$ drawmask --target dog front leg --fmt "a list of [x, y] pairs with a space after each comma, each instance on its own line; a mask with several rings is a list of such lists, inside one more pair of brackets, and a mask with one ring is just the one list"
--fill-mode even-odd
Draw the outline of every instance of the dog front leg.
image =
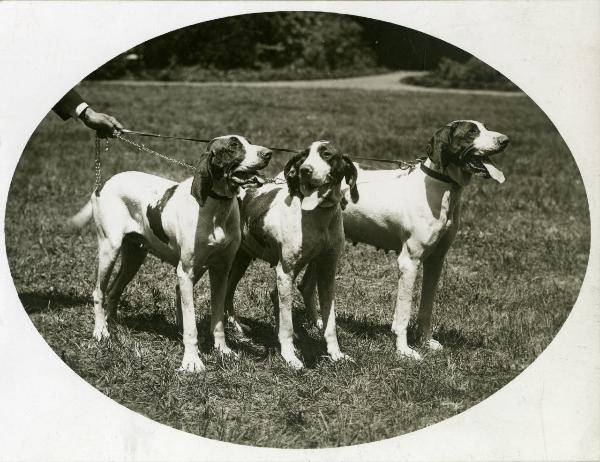
[[280, 343], [282, 356], [289, 365], [295, 369], [301, 369], [303, 365], [296, 355], [293, 343], [293, 327], [292, 316], [293, 294], [293, 286], [294, 274], [291, 268], [287, 271], [279, 261], [276, 269], [277, 277], [277, 288], [279, 311], [279, 329], [278, 336]]
[[327, 349], [328, 353], [333, 361], [337, 361], [343, 359], [352, 359], [341, 352], [339, 347], [336, 330], [336, 322], [334, 296], [335, 296], [335, 275], [337, 264], [337, 258], [328, 256], [318, 260], [317, 265], [317, 280], [319, 300], [322, 318], [324, 322], [324, 337], [326, 341]]
[[217, 266], [210, 266], [209, 273], [211, 292], [211, 329], [214, 339], [214, 348], [226, 356], [234, 353], [226, 344], [224, 329], [224, 307], [227, 285], [227, 278], [230, 268], [230, 263]]
[[411, 312], [413, 290], [419, 266], [419, 259], [412, 255], [407, 244], [404, 245], [397, 261], [399, 272], [398, 291], [394, 319], [392, 325], [392, 331], [397, 335], [396, 344], [397, 353], [417, 360], [421, 360], [421, 355], [407, 345], [407, 329]]
[[183, 326], [183, 334], [184, 354], [181, 366], [179, 370], [181, 371], [198, 372], [203, 371], [205, 367], [199, 356], [196, 322], [193, 295], [194, 278], [192, 269], [185, 269], [182, 263], [179, 262], [177, 269], [181, 307], [181, 315]]
[[437, 350], [442, 349], [442, 345], [436, 340], [432, 339], [432, 323], [431, 323], [433, 307], [433, 303], [444, 261], [445, 252], [440, 255], [432, 255], [425, 260], [423, 264], [423, 279], [420, 303], [417, 321], [417, 337], [418, 341], [431, 350]]
[[316, 296], [317, 278], [317, 273], [315, 263], [311, 262], [307, 267], [304, 275], [298, 287], [302, 295], [305, 307], [311, 321], [318, 329], [323, 329], [323, 320], [318, 311], [318, 306]]

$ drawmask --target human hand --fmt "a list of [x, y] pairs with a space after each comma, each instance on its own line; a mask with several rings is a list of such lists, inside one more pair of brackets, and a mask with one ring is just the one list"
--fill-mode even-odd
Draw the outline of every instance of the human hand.
[[95, 112], [91, 107], [87, 107], [80, 117], [85, 125], [89, 128], [96, 131], [98, 137], [103, 138], [112, 137], [124, 128], [118, 120], [109, 115]]

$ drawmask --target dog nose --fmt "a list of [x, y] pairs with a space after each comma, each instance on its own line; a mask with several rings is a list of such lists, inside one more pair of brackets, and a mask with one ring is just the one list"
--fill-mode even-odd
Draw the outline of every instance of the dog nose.
[[313, 167], [305, 164], [300, 167], [300, 174], [304, 176], [310, 176], [313, 172]]
[[503, 147], [506, 147], [509, 143], [509, 138], [505, 135], [501, 135], [498, 140], [499, 144]]
[[269, 161], [272, 157], [272, 151], [268, 149], [264, 149], [259, 152], [259, 157], [263, 159], [264, 160]]

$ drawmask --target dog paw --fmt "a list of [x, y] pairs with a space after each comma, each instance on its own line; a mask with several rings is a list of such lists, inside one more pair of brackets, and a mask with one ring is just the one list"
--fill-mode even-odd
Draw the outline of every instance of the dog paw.
[[425, 342], [425, 347], [429, 349], [429, 350], [436, 351], [442, 350], [443, 348], [442, 344], [436, 340], [432, 338]]
[[236, 353], [227, 346], [225, 345], [217, 345], [219, 346], [215, 346], [215, 347], [220, 354], [224, 356], [235, 358], [235, 359], [238, 358], [238, 354]]
[[397, 349], [397, 354], [400, 356], [409, 358], [418, 361], [422, 360], [422, 356], [416, 351], [410, 347], [406, 347], [401, 349]]
[[323, 330], [323, 325], [324, 327], [323, 321], [321, 317], [318, 317], [315, 321], [314, 323], [316, 327], [320, 330]]
[[184, 355], [182, 363], [178, 370], [181, 372], [185, 372], [198, 373], [204, 371], [205, 367], [198, 355]]
[[330, 357], [333, 362], [336, 362], [344, 360], [344, 361], [355, 362], [352, 357], [341, 352], [342, 351], [336, 351], [338, 352], [330, 353]]
[[302, 362], [292, 353], [285, 354], [281, 353], [284, 359], [290, 367], [296, 370], [300, 370], [304, 367]]
[[239, 334], [243, 336], [245, 336], [245, 331], [249, 331], [250, 330], [249, 326], [242, 324], [233, 316], [229, 316], [227, 320], [229, 325]]
[[108, 339], [110, 336], [107, 325], [105, 324], [103, 325], [94, 327], [93, 336], [97, 341], [101, 341], [104, 339]]

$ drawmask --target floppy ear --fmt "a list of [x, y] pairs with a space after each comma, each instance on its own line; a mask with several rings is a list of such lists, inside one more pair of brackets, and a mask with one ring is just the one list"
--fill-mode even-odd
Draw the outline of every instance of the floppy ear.
[[426, 153], [433, 163], [440, 166], [444, 169], [447, 167], [450, 162], [449, 155], [450, 157], [450, 147], [452, 140], [452, 125], [446, 125], [437, 130], [431, 138], [426, 148]]
[[196, 171], [192, 182], [191, 193], [197, 200], [200, 206], [204, 205], [206, 199], [212, 188], [211, 159], [212, 155], [208, 151], [202, 155], [196, 166]]
[[225, 175], [236, 161], [242, 161], [244, 157], [244, 147], [236, 137], [231, 137], [226, 140], [215, 140], [209, 145], [209, 149], [211, 158], [211, 173], [214, 179], [218, 179]]
[[292, 196], [301, 196], [300, 188], [299, 173], [299, 168], [301, 164], [305, 160], [309, 153], [308, 150], [306, 150], [292, 157], [286, 164], [284, 168], [284, 175], [288, 186], [289, 194]]
[[344, 172], [344, 178], [346, 182], [350, 188], [350, 196], [353, 203], [356, 203], [359, 199], [359, 193], [356, 185], [357, 183], [358, 172], [351, 159], [348, 156], [344, 155], [342, 157], [345, 163]]

